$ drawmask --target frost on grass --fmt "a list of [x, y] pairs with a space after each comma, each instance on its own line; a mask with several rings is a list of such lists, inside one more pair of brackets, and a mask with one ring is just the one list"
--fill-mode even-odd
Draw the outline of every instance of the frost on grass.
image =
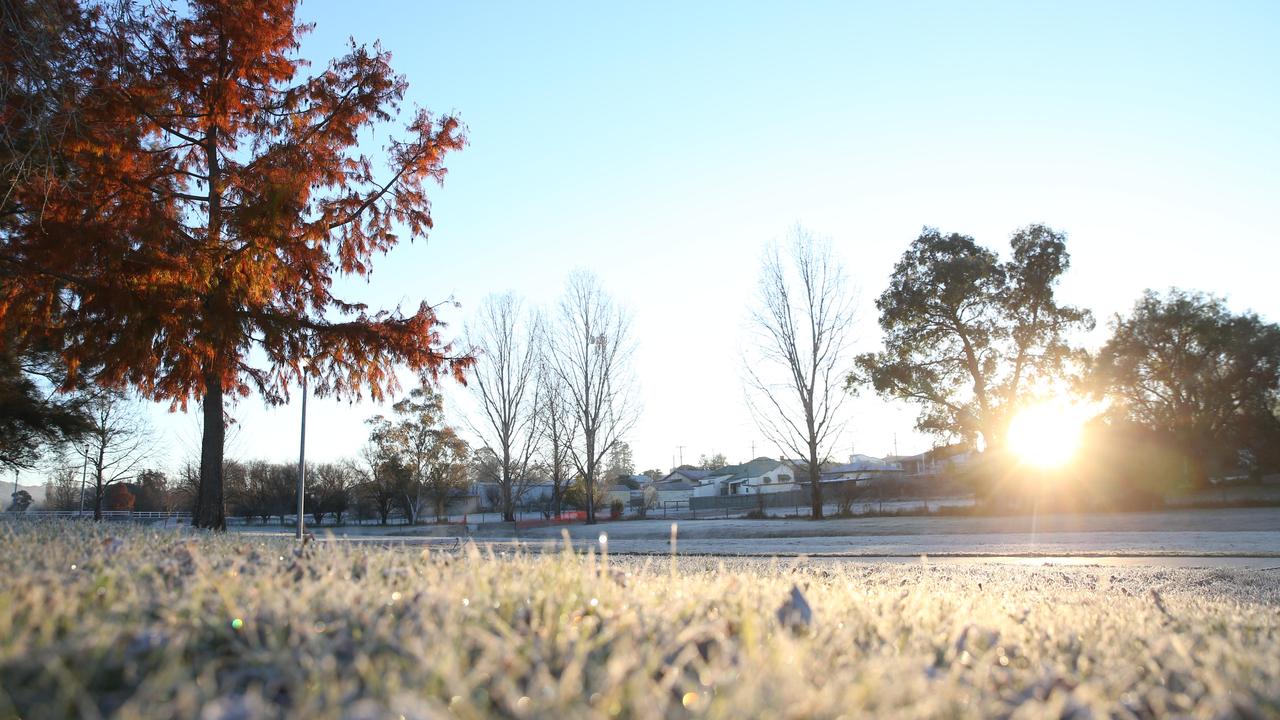
[[883, 566], [785, 561], [690, 559], [678, 563], [566, 554], [500, 556], [470, 545], [455, 553], [317, 543], [300, 550], [287, 541], [173, 534], [71, 524], [12, 523], [0, 531], [0, 717], [448, 717], [908, 717], [1275, 716], [1280, 713], [1280, 580], [1275, 572], [976, 566]]

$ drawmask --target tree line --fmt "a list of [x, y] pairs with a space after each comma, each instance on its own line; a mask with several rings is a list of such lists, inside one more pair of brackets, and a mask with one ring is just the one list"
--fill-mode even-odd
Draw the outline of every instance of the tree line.
[[746, 355], [749, 398], [760, 430], [807, 468], [814, 517], [821, 517], [823, 500], [818, 475], [843, 424], [839, 409], [844, 399], [868, 390], [884, 398], [918, 406], [917, 429], [938, 439], [978, 450], [987, 462], [986, 494], [1000, 491], [998, 477], [1011, 478], [1005, 439], [1013, 416], [1030, 404], [1064, 392], [1105, 402], [1106, 409], [1086, 429], [1095, 457], [1083, 465], [1113, 496], [1143, 488], [1149, 497], [1177, 485], [1200, 487], [1212, 476], [1239, 470], [1253, 477], [1280, 470], [1280, 327], [1249, 311], [1233, 313], [1219, 296], [1181, 289], [1144, 292], [1130, 312], [1111, 319], [1111, 336], [1096, 352], [1080, 346], [1081, 336], [1095, 327], [1091, 311], [1059, 302], [1056, 287], [1070, 265], [1066, 234], [1044, 225], [1029, 225], [1011, 235], [1007, 260], [969, 236], [926, 227], [896, 262], [887, 286], [876, 299], [882, 349], [849, 357], [849, 329], [855, 316], [844, 271], [829, 242], [800, 229], [766, 253], [752, 322], [758, 333]]

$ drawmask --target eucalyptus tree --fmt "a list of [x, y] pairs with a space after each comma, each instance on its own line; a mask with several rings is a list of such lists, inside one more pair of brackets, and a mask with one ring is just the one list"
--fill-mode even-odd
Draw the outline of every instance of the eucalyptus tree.
[[977, 244], [973, 237], [926, 227], [896, 264], [887, 288], [876, 301], [885, 349], [857, 357], [857, 370], [847, 378], [850, 391], [869, 383], [882, 397], [912, 401], [921, 407], [916, 426], [923, 431], [992, 448], [1001, 448], [1010, 417], [1034, 390], [1064, 380], [1074, 361], [1083, 360], [1083, 353], [1069, 345], [1070, 333], [1094, 327], [1090, 311], [1057, 303], [1055, 287], [1070, 265], [1065, 234], [1042, 225], [1031, 225], [1016, 231], [1010, 240], [1012, 259], [1002, 263], [994, 252]]
[[1210, 471], [1236, 465], [1242, 460], [1260, 470], [1275, 470], [1280, 464], [1280, 326], [1265, 322], [1254, 313], [1233, 314], [1219, 297], [1171, 288], [1164, 296], [1147, 290], [1127, 317], [1115, 317], [1112, 335], [1096, 357], [1091, 377], [1094, 392], [1111, 400], [1110, 414], [1162, 434], [1183, 455], [1189, 480], [1203, 483]]

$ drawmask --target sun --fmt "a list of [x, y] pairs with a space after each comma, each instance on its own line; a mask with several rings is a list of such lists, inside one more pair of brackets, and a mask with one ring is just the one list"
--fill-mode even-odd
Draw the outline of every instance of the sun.
[[1059, 468], [1072, 460], [1079, 448], [1084, 425], [1089, 415], [1085, 409], [1064, 401], [1042, 403], [1022, 409], [1011, 421], [1007, 436], [1007, 447], [1023, 463], [1045, 469]]

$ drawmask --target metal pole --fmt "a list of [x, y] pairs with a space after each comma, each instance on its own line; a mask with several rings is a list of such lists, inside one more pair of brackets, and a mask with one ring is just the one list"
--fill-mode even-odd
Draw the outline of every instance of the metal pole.
[[304, 536], [305, 523], [304, 506], [305, 480], [305, 447], [306, 423], [307, 381], [305, 373], [302, 378], [302, 411], [300, 441], [300, 450], [297, 487], [297, 522], [296, 539], [301, 540]]
[[82, 484], [80, 494], [80, 502], [77, 517], [82, 516], [84, 508], [84, 499], [87, 476], [88, 445], [86, 445], [83, 455], [84, 459], [82, 466]]

